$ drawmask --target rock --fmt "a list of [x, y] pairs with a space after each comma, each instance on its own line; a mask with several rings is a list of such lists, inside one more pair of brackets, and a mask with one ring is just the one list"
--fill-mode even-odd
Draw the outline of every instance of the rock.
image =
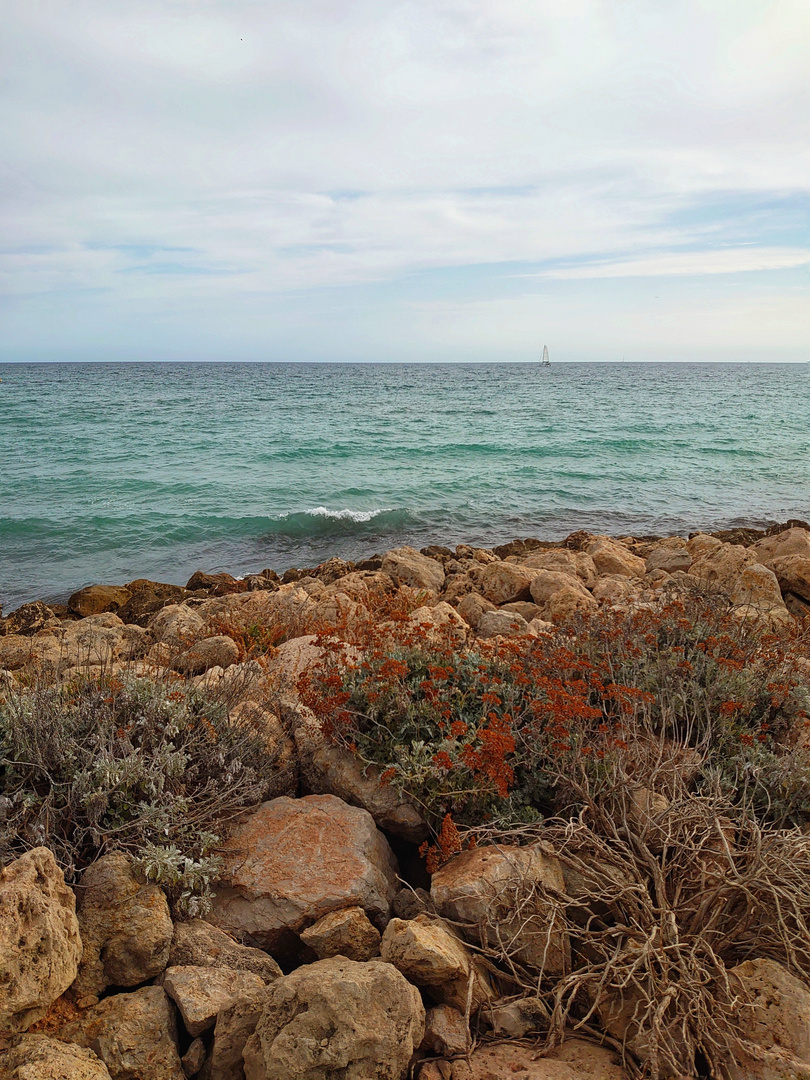
[[503, 605], [499, 610], [503, 612], [519, 614], [527, 623], [531, 623], [531, 621], [542, 616], [542, 610], [540, 606], [533, 602], [527, 601], [518, 601], [513, 603]]
[[0, 869], [0, 1035], [24, 1031], [43, 1016], [55, 1000], [70, 986], [77, 974], [82, 948], [75, 908], [75, 898], [51, 852], [45, 848], [34, 848]]
[[220, 1010], [217, 1016], [211, 1049], [204, 1076], [207, 1080], [244, 1080], [243, 1053], [246, 1042], [254, 1032], [271, 992], [269, 986], [242, 998]]
[[16, 671], [26, 666], [43, 662], [55, 664], [59, 662], [60, 652], [58, 639], [50, 634], [38, 637], [11, 633], [0, 637], [0, 668], [9, 671]]
[[78, 621], [65, 624], [60, 641], [60, 665], [64, 667], [84, 667], [95, 664], [108, 666], [117, 660], [127, 660], [136, 658], [141, 654], [144, 644], [143, 634], [140, 629], [126, 626], [114, 612], [86, 616]]
[[176, 1021], [173, 1007], [160, 986], [146, 986], [134, 992], [114, 995], [106, 998], [87, 1011], [82, 1018], [65, 1025], [59, 1032], [59, 1037], [92, 1049], [104, 1062], [113, 1080], [185, 1080], [176, 1044]]
[[539, 1057], [536, 1047], [510, 1043], [501, 1043], [479, 1046], [471, 1055], [469, 1065], [463, 1060], [454, 1063], [449, 1080], [505, 1080], [510, 1077], [516, 1080], [629, 1080], [629, 1074], [621, 1067], [618, 1055], [608, 1048], [569, 1037], [562, 1045], [547, 1056]]
[[780, 590], [784, 593], [791, 593], [806, 602], [810, 602], [810, 556], [799, 554], [775, 557], [770, 563], [770, 569], [775, 573]]
[[594, 586], [592, 596], [598, 603], [610, 605], [624, 606], [639, 595], [638, 584], [638, 579], [629, 578], [621, 575], [607, 575], [600, 578]]
[[5, 1080], [110, 1080], [110, 1075], [105, 1065], [92, 1050], [63, 1042], [43, 1034], [26, 1034], [15, 1039], [11, 1047], [4, 1052], [0, 1052], [0, 1079]]
[[[565, 884], [561, 863], [546, 845], [539, 843], [525, 848], [503, 845], [484, 846], [462, 852], [432, 875], [431, 897], [440, 915], [464, 927], [469, 939], [490, 945], [495, 940], [494, 927], [498, 927], [498, 939], [518, 962], [535, 971], [558, 974], [567, 970], [570, 964], [570, 945], [551, 900], [557, 895], [565, 895]], [[533, 918], [528, 919], [525, 909], [518, 918], [514, 910], [516, 892], [535, 887], [537, 892], [532, 909]], [[552, 895], [546, 900], [542, 894], [547, 890]]]
[[150, 581], [146, 579], [137, 579], [126, 586], [131, 592], [131, 598], [117, 610], [118, 616], [126, 623], [145, 627], [159, 610], [170, 604], [180, 604], [192, 594], [182, 587]]
[[647, 568], [644, 560], [633, 554], [621, 543], [608, 537], [596, 537], [585, 545], [584, 550], [592, 558], [597, 572], [600, 576], [608, 574], [616, 574], [628, 577], [643, 577]]
[[189, 1077], [194, 1076], [200, 1071], [205, 1061], [206, 1055], [206, 1046], [202, 1039], [196, 1038], [192, 1042], [181, 1060], [181, 1064], [184, 1074]]
[[494, 1034], [502, 1038], [520, 1039], [531, 1033], [547, 1030], [549, 1021], [549, 1011], [541, 997], [527, 997], [504, 1003], [494, 1003], [486, 1011], [486, 1018], [492, 1026]]
[[532, 598], [530, 590], [531, 583], [537, 572], [519, 564], [508, 562], [498, 562], [485, 565], [471, 572], [470, 576], [483, 596], [495, 605], [499, 605], [519, 601], [530, 601]]
[[392, 914], [399, 919], [408, 920], [415, 918], [417, 914], [430, 913], [435, 914], [435, 909], [429, 894], [425, 889], [404, 887], [396, 895], [392, 904]]
[[[552, 592], [543, 606], [545, 620], [549, 620], [554, 624], [562, 624], [579, 614], [587, 614], [596, 610], [598, 606], [597, 601], [579, 583], [575, 584], [568, 583]], [[541, 571], [541, 575], [551, 572]], [[538, 587], [538, 596], [540, 591]]]
[[69, 610], [80, 617], [115, 611], [126, 603], [131, 597], [131, 591], [124, 586], [106, 585], [92, 585], [82, 589], [70, 596], [68, 603]]
[[522, 559], [523, 565], [531, 568], [542, 569], [564, 573], [570, 576], [577, 577], [589, 590], [599, 578], [593, 559], [583, 551], [573, 551], [561, 548], [552, 550], [533, 553]]
[[772, 619], [790, 619], [783, 602], [777, 579], [774, 573], [756, 560], [750, 550], [738, 545], [725, 544], [699, 534], [689, 541], [689, 550], [695, 557], [688, 576], [698, 579], [705, 588], [722, 591], [742, 614], [748, 613], [770, 615]]
[[356, 570], [327, 585], [326, 595], [339, 591], [367, 608], [370, 602], [378, 601], [396, 592], [396, 586], [391, 576], [380, 571]]
[[62, 625], [51, 608], [40, 601], [36, 601], [23, 605], [9, 614], [4, 620], [0, 620], [0, 634], [31, 636], [45, 630], [53, 630]]
[[523, 637], [530, 634], [529, 624], [523, 616], [514, 612], [508, 612], [501, 610], [483, 612], [477, 624], [476, 633], [477, 637], [484, 639], [500, 636], [509, 637]]
[[133, 876], [129, 859], [120, 852], [101, 857], [84, 871], [77, 892], [78, 920], [84, 951], [74, 989], [77, 998], [96, 998], [109, 986], [130, 987], [139, 985], [161, 973], [168, 963], [173, 927], [166, 898], [160, 886], [143, 884]]
[[173, 967], [188, 966], [218, 968], [250, 972], [259, 976], [267, 984], [282, 975], [281, 969], [273, 958], [261, 950], [240, 944], [219, 928], [201, 919], [193, 919], [187, 922], [175, 924], [169, 956], [168, 965]]
[[385, 926], [397, 887], [397, 864], [390, 847], [367, 811], [351, 806], [331, 795], [312, 795], [296, 800], [283, 797], [262, 804], [235, 827], [225, 847], [226, 876], [217, 885], [210, 920], [237, 937], [245, 935], [268, 950], [291, 945], [291, 936], [329, 912], [349, 906], [361, 906], [377, 926]]
[[592, 596], [579, 578], [567, 573], [542, 569], [535, 571], [530, 590], [533, 600], [542, 612], [547, 612], [549, 604], [557, 594], [565, 589], [582, 597], [584, 602], [592, 605]]
[[730, 970], [732, 985], [737, 984], [753, 1004], [752, 1008], [741, 1008], [738, 1012], [740, 1035], [763, 1048], [765, 1055], [762, 1061], [740, 1056], [729, 1068], [729, 1080], [806, 1080], [810, 1075], [810, 988], [775, 961], [767, 959], [747, 960]]
[[218, 1012], [236, 1001], [261, 989], [267, 984], [261, 976], [248, 971], [216, 967], [192, 966], [168, 967], [162, 981], [163, 989], [178, 1007], [188, 1034], [195, 1038], [214, 1026]]
[[288, 728], [272, 710], [267, 702], [262, 700], [248, 700], [238, 703], [229, 713], [229, 723], [234, 727], [246, 727], [259, 736], [264, 743], [266, 758], [263, 774], [266, 783], [264, 801], [283, 795], [292, 796], [297, 794], [299, 775], [298, 751]]
[[224, 595], [244, 589], [243, 583], [228, 573], [207, 573], [203, 571], [196, 571], [186, 584], [186, 589], [190, 591], [204, 590], [215, 595]]
[[398, 791], [396, 787], [381, 780], [382, 770], [373, 764], [365, 768], [351, 752], [342, 747], [330, 743], [323, 734], [320, 723], [312, 711], [302, 706], [288, 706], [282, 709], [283, 716], [293, 729], [303, 781], [312, 793], [333, 795], [352, 805], [361, 807], [369, 812], [378, 826], [408, 841], [419, 843], [427, 836], [427, 826], [416, 804]]
[[360, 962], [368, 961], [379, 954], [381, 937], [380, 933], [369, 920], [361, 907], [351, 907], [327, 914], [300, 934], [301, 940], [315, 951], [319, 959], [326, 959], [338, 955]]
[[395, 582], [418, 590], [427, 589], [437, 592], [441, 591], [445, 578], [444, 569], [439, 561], [425, 556], [412, 547], [404, 546], [388, 552], [384, 555], [381, 566], [382, 572], [388, 574]]
[[463, 1012], [444, 1003], [427, 1010], [423, 1047], [438, 1055], [449, 1057], [466, 1053], [469, 1035]]
[[431, 607], [425, 606], [418, 608], [411, 613], [405, 625], [405, 629], [418, 632], [426, 643], [437, 644], [448, 641], [462, 644], [467, 638], [467, 624], [454, 608], [445, 600]]
[[413, 1053], [423, 1040], [425, 1013], [419, 994], [391, 965], [376, 961], [361, 964], [338, 957], [302, 967], [272, 985], [262, 1016], [244, 1049], [245, 1080], [364, 1080], [404, 1080]]
[[187, 675], [198, 675], [216, 666], [225, 669], [238, 662], [240, 655], [239, 648], [233, 639], [224, 634], [204, 638], [196, 642], [173, 660], [172, 666], [174, 670]]
[[688, 549], [686, 541], [679, 537], [670, 537], [653, 544], [648, 553], [645, 560], [646, 570], [648, 574], [658, 571], [663, 571], [670, 574], [676, 571], [689, 571], [693, 560], [692, 555]]
[[459, 601], [456, 610], [469, 626], [476, 629], [484, 612], [497, 610], [495, 605], [480, 594], [473, 592], [467, 592]]
[[770, 536], [766, 536], [752, 545], [748, 549], [757, 561], [773, 569], [772, 563], [774, 559], [797, 555], [810, 558], [810, 533], [806, 528], [794, 527]]
[[473, 973], [472, 1008], [476, 1009], [495, 997], [486, 970], [454, 931], [442, 919], [426, 914], [421, 914], [410, 920], [392, 919], [386, 928], [381, 943], [381, 958], [395, 967], [411, 982], [427, 989], [435, 1000], [465, 1012], [470, 974]]
[[155, 642], [167, 644], [174, 652], [181, 652], [198, 639], [204, 636], [205, 621], [199, 611], [184, 604], [170, 604], [162, 608], [152, 619], [149, 624], [149, 629]]

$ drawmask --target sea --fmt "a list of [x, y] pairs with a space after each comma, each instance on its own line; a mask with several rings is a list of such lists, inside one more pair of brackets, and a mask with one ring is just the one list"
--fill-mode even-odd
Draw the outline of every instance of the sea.
[[810, 518], [810, 365], [758, 364], [540, 364], [45, 363], [0, 365], [0, 602], [5, 613], [32, 599], [60, 600], [87, 583], [123, 583], [138, 577], [183, 584], [196, 569], [242, 574], [314, 565], [333, 555], [358, 560], [402, 544], [493, 545], [524, 536], [558, 541], [577, 528], [615, 535], [668, 534]]

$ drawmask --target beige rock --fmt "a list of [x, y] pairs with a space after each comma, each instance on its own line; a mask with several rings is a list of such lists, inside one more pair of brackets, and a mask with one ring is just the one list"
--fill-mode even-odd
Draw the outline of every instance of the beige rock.
[[0, 1035], [24, 1031], [43, 1016], [51, 1005], [75, 980], [82, 951], [73, 892], [65, 883], [63, 874], [49, 849], [36, 847], [0, 869]]
[[452, 928], [439, 918], [426, 914], [420, 914], [409, 920], [391, 919], [382, 937], [381, 954], [383, 960], [393, 965], [412, 983], [427, 988], [436, 1001], [465, 1010], [470, 974], [473, 973], [472, 1006], [475, 1010], [493, 998], [494, 994], [486, 970], [474, 956]]
[[536, 552], [525, 557], [521, 561], [527, 567], [560, 572], [579, 578], [589, 590], [599, 578], [593, 559], [583, 551], [572, 551], [562, 548], [545, 551]]
[[740, 1031], [743, 1037], [763, 1048], [765, 1060], [737, 1059], [729, 1069], [729, 1080], [806, 1080], [810, 1075], [810, 988], [774, 960], [757, 959], [744, 962], [731, 969], [732, 984], [736, 979], [746, 995], [753, 1000], [753, 1008], [739, 1010]]
[[0, 1053], [0, 1079], [5, 1080], [110, 1080], [110, 1075], [105, 1065], [92, 1050], [63, 1042], [43, 1034], [26, 1034], [16, 1038], [8, 1050]]
[[320, 630], [325, 631], [336, 629], [342, 632], [353, 630], [364, 623], [368, 618], [369, 614], [365, 606], [357, 602], [346, 594], [339, 591], [329, 594], [324, 590], [325, 595], [319, 598], [313, 613], [316, 624]]
[[316, 635], [308, 634], [293, 638], [281, 644], [269, 658], [267, 670], [268, 677], [282, 691], [289, 694], [296, 694], [297, 682], [302, 675], [318, 665], [324, 657], [324, 650], [316, 644]]
[[563, 624], [578, 615], [586, 615], [597, 610], [598, 605], [596, 600], [588, 593], [569, 586], [565, 586], [553, 594], [545, 605], [544, 610], [545, 618], [555, 624]]
[[[718, 547], [706, 548], [705, 554], [697, 554], [689, 571], [689, 576], [698, 579], [705, 588], [723, 591], [742, 614], [749, 612], [766, 614], [790, 620], [782, 598], [777, 579], [774, 573], [756, 560], [754, 555], [747, 549], [739, 545], [718, 543]], [[692, 544], [699, 538], [695, 537], [688, 543]]]
[[60, 627], [62, 623], [55, 616], [52, 609], [40, 601], [34, 601], [23, 605], [12, 612], [4, 619], [0, 618], [0, 634], [32, 636], [43, 631], [51, 631]]
[[[432, 876], [431, 897], [440, 915], [464, 926], [469, 939], [491, 944], [495, 939], [494, 929], [497, 924], [497, 936], [518, 962], [534, 970], [557, 974], [567, 970], [570, 963], [570, 944], [551, 900], [566, 893], [561, 863], [546, 845], [539, 843], [523, 848], [505, 845], [482, 846], [459, 854]], [[531, 889], [537, 890], [529, 919], [525, 908], [518, 917], [515, 913], [515, 897]]]
[[471, 628], [476, 629], [483, 614], [488, 611], [495, 611], [497, 606], [478, 593], [474, 592], [467, 592], [459, 601], [456, 609], [458, 613]]
[[533, 1032], [540, 1032], [547, 1029], [549, 1020], [549, 1011], [542, 999], [534, 996], [506, 1002], [496, 1002], [485, 1010], [485, 1017], [492, 1026], [494, 1034], [502, 1038], [520, 1039]]
[[429, 643], [439, 643], [447, 640], [462, 644], [466, 639], [467, 633], [467, 624], [458, 612], [445, 600], [430, 607], [424, 606], [416, 609], [410, 615], [405, 627], [418, 631], [425, 641]]
[[643, 577], [646, 572], [646, 565], [644, 560], [633, 554], [621, 543], [608, 537], [599, 536], [587, 543], [584, 550], [593, 560], [597, 573], [601, 576], [607, 574], [617, 574], [628, 577]]
[[59, 1038], [93, 1049], [104, 1062], [113, 1080], [185, 1080], [176, 1045], [176, 1019], [173, 1006], [160, 986], [146, 986], [134, 992], [109, 996], [87, 1011], [82, 1018], [65, 1025], [59, 1032]]
[[327, 914], [300, 934], [301, 940], [315, 951], [320, 960], [339, 955], [362, 963], [379, 955], [381, 936], [379, 931], [369, 920], [362, 908], [352, 907]]
[[497, 605], [518, 601], [530, 601], [532, 597], [530, 587], [537, 571], [513, 562], [498, 562], [485, 565], [472, 572], [470, 576], [483, 596], [491, 602]]
[[233, 639], [225, 635], [216, 635], [200, 639], [177, 656], [172, 663], [173, 669], [187, 675], [198, 675], [216, 666], [224, 670], [239, 661], [239, 648]]
[[163, 989], [178, 1007], [188, 1034], [195, 1038], [214, 1026], [218, 1012], [233, 1003], [262, 989], [266, 984], [261, 976], [248, 971], [216, 967], [190, 966], [179, 966], [167, 968], [162, 981]]
[[465, 572], [450, 573], [446, 571], [445, 585], [442, 594], [444, 600], [457, 608], [461, 600], [470, 594], [476, 593], [476, 586], [469, 574]]
[[168, 904], [161, 888], [138, 881], [132, 873], [130, 860], [122, 853], [113, 853], [99, 859], [84, 871], [77, 892], [77, 914], [84, 952], [73, 992], [79, 998], [96, 998], [109, 986], [130, 987], [139, 985], [161, 973], [167, 965], [173, 930]]
[[580, 596], [590, 603], [592, 599], [591, 594], [578, 577], [561, 571], [545, 570], [535, 570], [535, 575], [531, 583], [531, 594], [534, 601], [543, 612], [547, 610], [549, 602], [562, 590], [567, 590]]
[[772, 563], [774, 559], [797, 555], [810, 558], [810, 532], [803, 528], [794, 527], [771, 536], [767, 536], [753, 544], [748, 550], [753, 554], [757, 561], [762, 563], [773, 569]]
[[500, 636], [509, 637], [524, 637], [530, 634], [529, 624], [524, 617], [517, 613], [500, 610], [483, 612], [476, 627], [476, 635], [480, 638], [486, 639]]
[[620, 606], [625, 605], [631, 600], [639, 595], [639, 580], [620, 575], [605, 575], [598, 580], [593, 589], [593, 599], [603, 604]]
[[65, 667], [98, 664], [108, 665], [118, 659], [133, 659], [140, 655], [144, 646], [144, 636], [141, 628], [126, 626], [115, 613], [103, 613], [88, 616], [79, 621], [64, 624], [60, 642], [60, 665]]
[[450, 1057], [466, 1053], [469, 1033], [463, 1012], [449, 1005], [441, 1004], [428, 1010], [426, 1017], [423, 1047], [436, 1054]]
[[629, 1080], [629, 1075], [620, 1065], [618, 1055], [609, 1049], [576, 1039], [567, 1040], [547, 1057], [539, 1057], [535, 1047], [511, 1043], [478, 1046], [471, 1056], [469, 1065], [464, 1061], [455, 1061], [450, 1080], [506, 1080], [513, 1077], [517, 1080]]
[[46, 639], [12, 633], [0, 637], [0, 668], [12, 672], [42, 660], [44, 655], [48, 655], [43, 647], [47, 639], [51, 662], [58, 662], [59, 654], [58, 640], [53, 635], [47, 635]]
[[184, 604], [171, 604], [161, 609], [150, 621], [149, 628], [155, 643], [164, 643], [176, 652], [180, 652], [205, 634], [205, 621], [199, 610]]
[[181, 1059], [181, 1064], [184, 1074], [189, 1077], [197, 1075], [201, 1069], [205, 1061], [206, 1055], [206, 1048], [205, 1044], [201, 1038], [194, 1039]]
[[71, 595], [68, 601], [68, 607], [71, 612], [81, 617], [107, 612], [115, 611], [126, 603], [130, 598], [132, 594], [130, 590], [123, 586], [97, 584], [86, 587]]
[[352, 805], [361, 807], [369, 812], [378, 826], [411, 842], [420, 842], [427, 836], [427, 826], [416, 804], [391, 784], [382, 782], [382, 769], [373, 765], [364, 768], [355, 756], [344, 748], [330, 743], [323, 734], [319, 719], [307, 707], [290, 704], [282, 705], [283, 717], [293, 730], [303, 779], [309, 790], [315, 794], [333, 795]]
[[547, 636], [552, 635], [556, 632], [557, 628], [554, 623], [538, 618], [534, 618], [529, 624], [529, 629], [534, 636]]
[[769, 566], [776, 576], [780, 590], [784, 593], [789, 591], [805, 601], [810, 601], [810, 556], [798, 554], [776, 557], [770, 561]]
[[244, 1048], [245, 1080], [365, 1080], [404, 1080], [411, 1057], [423, 1039], [425, 1014], [420, 995], [391, 965], [377, 961], [361, 964], [341, 958], [333, 958], [300, 968], [272, 985], [258, 1026]]
[[441, 562], [423, 555], [412, 547], [404, 546], [385, 553], [380, 570], [389, 575], [396, 583], [416, 589], [428, 589], [439, 593], [444, 585], [445, 575]]
[[283, 974], [276, 961], [262, 950], [240, 944], [219, 928], [201, 919], [192, 919], [187, 922], [175, 924], [169, 957], [168, 966], [191, 966], [220, 968], [251, 972], [261, 977], [266, 984]]
[[275, 948], [291, 943], [291, 936], [329, 912], [352, 905], [362, 907], [374, 923], [385, 925], [397, 887], [397, 864], [390, 847], [367, 811], [349, 805], [332, 795], [312, 795], [297, 800], [283, 797], [261, 804], [234, 829], [225, 848], [226, 877], [216, 887], [210, 921], [238, 937], [247, 933], [260, 947]]
[[244, 1080], [244, 1069], [243, 1052], [247, 1041], [254, 1032], [270, 994], [270, 986], [244, 997], [220, 1010], [217, 1016], [211, 1050], [205, 1073], [206, 1080]]
[[381, 599], [392, 594], [397, 588], [391, 576], [380, 571], [353, 571], [327, 586], [326, 595], [336, 592], [340, 592], [349, 597], [358, 603], [368, 607], [369, 602]]
[[276, 714], [265, 699], [241, 701], [229, 711], [229, 721], [232, 726], [249, 728], [262, 739], [267, 753], [263, 776], [266, 782], [265, 800], [284, 795], [293, 796], [297, 793], [299, 777], [298, 752], [294, 740], [287, 727]]
[[647, 574], [657, 571], [663, 571], [670, 574], [676, 571], [688, 571], [693, 561], [693, 557], [688, 548], [686, 541], [679, 537], [669, 537], [652, 545], [645, 559]]
[[701, 558], [708, 555], [714, 554], [722, 548], [723, 542], [716, 538], [701, 532], [699, 532], [690, 537], [687, 543], [687, 549], [693, 559]]

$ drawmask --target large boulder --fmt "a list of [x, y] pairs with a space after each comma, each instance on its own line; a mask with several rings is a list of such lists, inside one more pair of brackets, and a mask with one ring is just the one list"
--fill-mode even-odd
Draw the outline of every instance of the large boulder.
[[573, 551], [563, 548], [549, 550], [532, 553], [521, 560], [526, 567], [559, 572], [578, 578], [587, 588], [591, 588], [596, 582], [598, 575], [593, 559], [587, 553], [580, 551]]
[[185, 1028], [190, 1036], [196, 1037], [213, 1027], [220, 1010], [243, 998], [263, 989], [267, 985], [261, 976], [250, 972], [217, 967], [193, 966], [176, 966], [167, 969], [161, 982], [166, 993], [175, 1003], [182, 1017]]
[[755, 559], [773, 569], [773, 560], [789, 556], [798, 555], [810, 558], [810, 532], [806, 529], [799, 527], [792, 527], [776, 534], [764, 537], [752, 545], [748, 549]]
[[74, 982], [82, 952], [82, 945], [75, 910], [75, 898], [51, 852], [45, 848], [37, 848], [29, 851], [0, 870], [0, 1035], [24, 1031], [45, 1014], [51, 1005]]
[[424, 1036], [425, 1011], [419, 993], [393, 966], [376, 960], [363, 964], [335, 957], [300, 968], [271, 986], [260, 1021], [244, 1048], [245, 1080], [364, 1080], [404, 1080], [412, 1056]]
[[283, 974], [276, 961], [262, 950], [240, 944], [219, 928], [202, 919], [192, 919], [187, 922], [175, 924], [167, 966], [190, 966], [225, 969], [250, 972], [260, 976], [264, 983], [270, 983]]
[[483, 639], [498, 637], [523, 637], [531, 635], [529, 624], [523, 616], [516, 612], [499, 609], [482, 613], [477, 623], [476, 636]]
[[781, 591], [785, 593], [791, 593], [810, 603], [810, 557], [802, 554], [792, 554], [778, 557], [771, 560], [769, 567], [775, 574]]
[[185, 604], [170, 604], [160, 609], [149, 623], [149, 630], [155, 642], [167, 644], [174, 652], [181, 652], [199, 638], [204, 636], [205, 628], [205, 620], [198, 610]]
[[294, 935], [329, 912], [351, 906], [361, 906], [376, 925], [385, 926], [397, 887], [397, 864], [391, 848], [367, 811], [349, 805], [333, 795], [313, 795], [298, 799], [282, 797], [266, 802], [247, 815], [232, 833], [225, 847], [225, 874], [216, 887], [210, 920], [238, 938], [246, 937], [261, 947], [273, 950], [292, 947]]
[[110, 1075], [105, 1065], [92, 1050], [58, 1040], [43, 1034], [27, 1034], [17, 1037], [9, 1049], [0, 1053], [0, 1079], [5, 1080], [110, 1080]]
[[225, 669], [237, 663], [240, 657], [239, 647], [232, 637], [225, 635], [215, 635], [198, 640], [173, 659], [172, 666], [174, 670], [186, 675], [199, 675], [215, 667]]
[[[565, 882], [560, 861], [544, 843], [538, 843], [524, 848], [506, 845], [483, 846], [461, 853], [444, 865], [432, 876], [431, 897], [438, 913], [462, 927], [469, 940], [505, 948], [514, 960], [534, 971], [555, 974], [565, 972], [570, 964], [570, 944], [556, 907], [557, 899], [565, 894]], [[531, 892], [531, 903], [526, 901]]]
[[145, 884], [133, 875], [129, 859], [120, 852], [101, 857], [84, 871], [78, 890], [78, 919], [84, 952], [73, 991], [79, 999], [96, 998], [109, 986], [130, 987], [139, 985], [160, 974], [167, 965], [173, 928], [166, 896], [158, 886]]
[[669, 537], [655, 543], [648, 550], [645, 561], [647, 574], [662, 571], [668, 574], [678, 571], [687, 572], [690, 568], [693, 560], [693, 556], [688, 549], [687, 542], [679, 537]]
[[385, 553], [380, 570], [391, 577], [396, 583], [420, 590], [426, 589], [438, 593], [444, 585], [445, 575], [441, 562], [424, 555], [412, 547], [404, 546]]
[[381, 958], [395, 967], [411, 982], [425, 988], [437, 1002], [465, 1011], [471, 972], [472, 976], [471, 1006], [474, 1010], [493, 999], [494, 995], [487, 972], [456, 933], [442, 919], [426, 914], [420, 914], [411, 920], [392, 919], [386, 928], [381, 945]]
[[367, 961], [380, 954], [381, 933], [370, 921], [363, 910], [357, 906], [329, 913], [301, 933], [301, 940], [315, 952], [319, 959], [341, 956], [360, 962]]
[[531, 601], [530, 585], [538, 571], [513, 562], [495, 562], [476, 568], [469, 575], [479, 592], [488, 600], [497, 606], [517, 601]]
[[57, 629], [62, 625], [53, 610], [41, 601], [35, 601], [23, 605], [12, 612], [4, 619], [0, 618], [0, 634], [30, 636], [37, 634], [43, 631], [52, 631]]
[[810, 988], [773, 959], [747, 960], [730, 970], [731, 984], [737, 985], [751, 1002], [751, 1007], [743, 1007], [738, 1011], [740, 1032], [743, 1038], [760, 1047], [763, 1054], [751, 1057], [740, 1055], [729, 1068], [729, 1080], [808, 1080], [810, 1076]]
[[86, 587], [71, 595], [68, 601], [68, 608], [73, 614], [83, 617], [106, 612], [113, 612], [120, 608], [130, 599], [132, 594], [130, 590], [123, 586], [95, 584]]
[[688, 542], [688, 548], [693, 557], [693, 562], [688, 573], [706, 588], [723, 592], [741, 614], [757, 614], [770, 617], [772, 622], [790, 621], [775, 574], [756, 559], [751, 551], [739, 545], [725, 543], [698, 533]]
[[205, 1080], [244, 1080], [244, 1067], [243, 1052], [247, 1041], [253, 1034], [272, 990], [267, 986], [243, 997], [220, 1010], [217, 1016], [209, 1056], [205, 1068]]
[[601, 576], [607, 574], [618, 574], [629, 577], [643, 577], [647, 568], [644, 560], [634, 554], [621, 542], [605, 536], [597, 536], [585, 544], [584, 550], [592, 559], [597, 572]]
[[[621, 1067], [619, 1055], [613, 1050], [574, 1038], [567, 1038], [563, 1044], [546, 1056], [540, 1057], [534, 1045], [522, 1045], [509, 1042], [478, 1046], [467, 1061], [457, 1061], [446, 1074], [453, 1080], [505, 1080], [510, 1077], [519, 1080], [629, 1080], [629, 1074]], [[432, 1080], [431, 1073], [419, 1073], [419, 1080]]]
[[112, 1080], [185, 1080], [177, 1048], [176, 1018], [173, 1006], [160, 986], [146, 986], [134, 992], [114, 995], [106, 998], [90, 1009], [79, 1019], [64, 1025], [58, 1033], [60, 1038], [91, 1049], [104, 1061]]

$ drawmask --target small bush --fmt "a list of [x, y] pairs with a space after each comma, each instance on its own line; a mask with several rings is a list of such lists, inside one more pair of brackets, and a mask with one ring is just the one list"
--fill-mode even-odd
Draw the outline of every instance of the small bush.
[[0, 858], [4, 861], [33, 846], [44, 845], [52, 849], [70, 879], [97, 856], [115, 848], [137, 856], [146, 875], [168, 885], [176, 898], [204, 895], [216, 866], [215, 851], [227, 822], [243, 807], [263, 800], [270, 763], [260, 733], [245, 725], [230, 726], [225, 706], [180, 683], [130, 678], [107, 678], [10, 690], [0, 702], [0, 789], [6, 814], [0, 824]]

